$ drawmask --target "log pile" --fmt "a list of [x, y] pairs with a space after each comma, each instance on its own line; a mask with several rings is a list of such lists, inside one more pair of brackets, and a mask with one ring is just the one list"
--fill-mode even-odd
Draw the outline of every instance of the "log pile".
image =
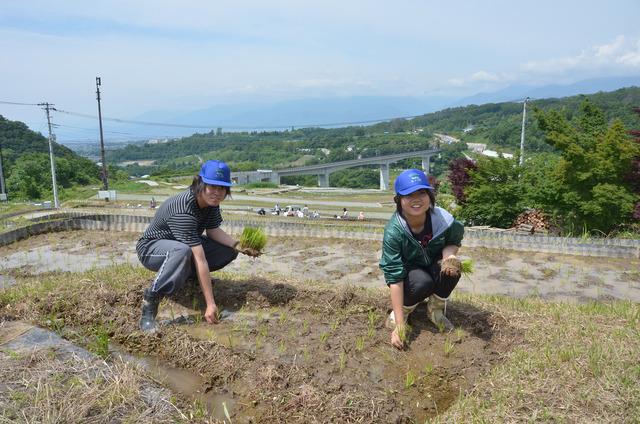
[[543, 211], [536, 209], [530, 209], [518, 215], [513, 226], [516, 230], [517, 233], [525, 234], [542, 233], [548, 233], [551, 227], [549, 218], [545, 216]]

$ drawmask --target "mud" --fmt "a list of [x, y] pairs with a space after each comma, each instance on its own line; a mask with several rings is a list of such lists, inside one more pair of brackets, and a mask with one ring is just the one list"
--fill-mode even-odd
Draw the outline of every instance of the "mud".
[[[498, 249], [468, 248], [462, 247], [460, 256], [474, 261], [474, 273], [463, 277], [456, 290], [478, 294], [498, 294], [516, 297], [535, 296], [554, 301], [579, 302], [610, 300], [615, 299], [640, 301], [640, 259], [601, 258], [514, 251]], [[286, 237], [271, 237], [264, 255], [256, 260], [241, 256], [225, 269], [255, 275], [267, 275], [274, 280], [281, 276], [296, 275], [299, 279], [369, 287], [384, 287], [383, 277], [377, 265], [381, 253], [379, 242], [367, 240], [321, 239]], [[134, 249], [138, 234], [111, 232], [107, 238], [104, 232], [72, 231], [36, 236], [0, 249], [0, 288], [9, 286], [15, 282], [16, 275], [32, 275], [52, 271], [69, 271], [74, 272], [126, 263], [139, 266]]]
[[[148, 336], [137, 331], [142, 293], [153, 274], [138, 267], [116, 266], [133, 262], [135, 235], [79, 231], [38, 236], [0, 249], [2, 275], [21, 284], [39, 286], [43, 280], [50, 289], [44, 294], [33, 289], [34, 295], [14, 303], [11, 297], [0, 297], [0, 322], [21, 320], [54, 330], [79, 346], [90, 346], [98, 328], [108, 332], [112, 356], [144, 365], [148, 377], [172, 391], [185, 404], [197, 401], [209, 412], [202, 422], [227, 420], [227, 415], [235, 422], [422, 422], [443, 412], [463, 394], [473, 389], [476, 378], [488, 372], [524, 340], [520, 329], [512, 327], [502, 315], [453, 299], [446, 311], [457, 330], [443, 335], [426, 320], [426, 307], [421, 304], [410, 317], [411, 330], [407, 350], [399, 351], [389, 345], [389, 330], [383, 327], [388, 310], [388, 294], [377, 266], [378, 242], [271, 237], [265, 255], [255, 260], [242, 256], [226, 269], [235, 273], [214, 273], [214, 293], [222, 318], [217, 326], [202, 322], [204, 303], [198, 287], [190, 284], [160, 305], [161, 333]], [[457, 290], [577, 301], [614, 298], [640, 300], [639, 261], [602, 259], [462, 248], [461, 255], [475, 260], [475, 273], [464, 277]], [[27, 327], [9, 326], [7, 341]], [[104, 267], [103, 271], [71, 275], [65, 272]]]
[[447, 312], [459, 329], [449, 334], [441, 334], [426, 321], [424, 305], [411, 315], [412, 330], [407, 351], [398, 351], [388, 343], [389, 331], [383, 327], [388, 304], [385, 291], [287, 280], [281, 283], [259, 278], [215, 280], [214, 287], [217, 302], [223, 310], [221, 322], [215, 326], [201, 322], [204, 305], [200, 293], [192, 286], [187, 286], [174, 297], [163, 301], [159, 315], [162, 331], [158, 336], [143, 335], [136, 330], [142, 287], [148, 283], [133, 271], [125, 288], [116, 290], [99, 276], [83, 279], [81, 286], [69, 287], [60, 286], [43, 298], [35, 298], [24, 304], [0, 304], [0, 316], [6, 320], [18, 318], [54, 327], [64, 335], [80, 342], [98, 327], [109, 328], [109, 338], [127, 354], [145, 358], [149, 375], [179, 395], [202, 401], [212, 417], [223, 420], [227, 414], [237, 422], [421, 422], [446, 410], [459, 395], [471, 389], [478, 375], [487, 372], [520, 337], [503, 319], [467, 304], [453, 302]]

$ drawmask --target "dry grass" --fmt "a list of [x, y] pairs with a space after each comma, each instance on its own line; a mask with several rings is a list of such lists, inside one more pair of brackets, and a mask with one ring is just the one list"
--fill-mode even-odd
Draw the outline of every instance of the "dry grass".
[[527, 342], [508, 353], [506, 361], [484, 376], [471, 392], [461, 397], [452, 408], [432, 422], [629, 422], [640, 423], [640, 365], [638, 354], [640, 350], [640, 305], [631, 302], [597, 303], [578, 305], [547, 303], [533, 299], [520, 300], [501, 297], [458, 296], [457, 298], [494, 311], [522, 330]]
[[103, 422], [170, 423], [186, 420], [187, 416], [170, 400], [170, 394], [167, 390], [151, 384], [134, 369], [122, 363], [108, 364], [99, 360], [88, 360], [75, 357], [58, 358], [53, 351], [43, 349], [29, 354], [20, 354], [8, 351], [0, 351], [0, 379], [5, 387], [0, 392], [0, 423], [98, 423]]

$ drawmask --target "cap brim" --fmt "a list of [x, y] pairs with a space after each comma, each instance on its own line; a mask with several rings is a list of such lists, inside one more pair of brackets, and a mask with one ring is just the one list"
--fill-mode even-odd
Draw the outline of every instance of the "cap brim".
[[232, 186], [232, 184], [224, 181], [215, 180], [206, 178], [201, 176], [203, 182], [207, 184], [212, 185], [223, 186], [228, 187]]
[[421, 189], [432, 189], [432, 187], [428, 185], [420, 184], [422, 185], [416, 185], [409, 188], [403, 190], [399, 190], [398, 193], [400, 195], [407, 195], [412, 193]]

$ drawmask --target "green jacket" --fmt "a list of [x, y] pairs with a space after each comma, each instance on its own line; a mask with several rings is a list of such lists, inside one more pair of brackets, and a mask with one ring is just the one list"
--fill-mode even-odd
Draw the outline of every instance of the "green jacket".
[[451, 214], [437, 205], [431, 213], [431, 219], [433, 236], [425, 248], [421, 246], [420, 242], [414, 238], [404, 218], [395, 212], [385, 227], [382, 250], [382, 255], [379, 265], [383, 272], [387, 284], [404, 281], [409, 269], [417, 267], [425, 268], [434, 262], [440, 260], [442, 251], [445, 246], [452, 245], [460, 246], [464, 233], [464, 227], [459, 221], [455, 220]]

